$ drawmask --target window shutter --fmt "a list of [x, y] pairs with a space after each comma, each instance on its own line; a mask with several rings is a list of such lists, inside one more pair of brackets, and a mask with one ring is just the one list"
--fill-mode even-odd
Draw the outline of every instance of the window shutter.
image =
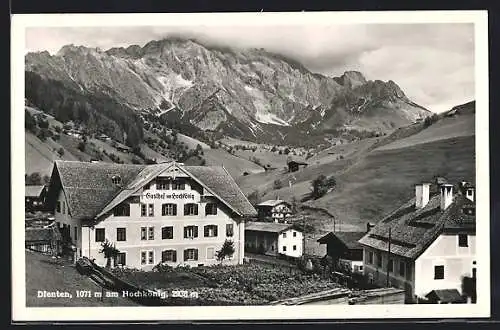
[[176, 262], [176, 252], [178, 252], [174, 250], [173, 252], [172, 259], [173, 262]]
[[173, 214], [174, 216], [177, 215], [177, 204], [173, 204]]
[[187, 261], [188, 259], [188, 250], [184, 250], [184, 261]]
[[198, 249], [194, 249], [194, 259], [197, 260], [198, 260]]
[[185, 238], [189, 237], [187, 235], [188, 227], [184, 227], [184, 238]]
[[198, 226], [194, 226], [194, 235], [193, 235], [195, 238], [198, 237]]
[[216, 224], [214, 227], [214, 236], [216, 236], [217, 238], [218, 234], [218, 227]]
[[198, 205], [196, 204], [194, 204], [194, 210], [195, 208], [194, 213], [196, 215], [198, 215]]

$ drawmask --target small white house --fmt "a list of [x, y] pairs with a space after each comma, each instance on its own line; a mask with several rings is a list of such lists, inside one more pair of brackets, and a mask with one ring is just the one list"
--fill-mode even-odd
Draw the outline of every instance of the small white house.
[[245, 227], [245, 252], [251, 252], [274, 256], [283, 255], [291, 257], [300, 257], [303, 253], [303, 233], [291, 224], [264, 222], [248, 222]]

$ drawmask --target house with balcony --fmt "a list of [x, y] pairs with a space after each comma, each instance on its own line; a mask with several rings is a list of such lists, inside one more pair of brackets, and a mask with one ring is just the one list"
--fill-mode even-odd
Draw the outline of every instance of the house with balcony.
[[224, 167], [188, 166], [173, 162], [149, 165], [118, 164], [99, 162], [58, 161], [54, 163], [46, 201], [54, 213], [55, 223], [70, 239], [76, 250], [77, 257], [85, 256], [104, 266], [107, 262], [100, 250], [105, 240], [114, 244], [119, 251], [116, 264], [123, 266], [149, 270], [159, 263], [175, 266], [180, 264], [190, 266], [217, 264], [216, 253], [227, 239], [233, 242], [235, 251], [232, 257], [223, 262], [230, 264], [239, 264], [243, 262], [245, 226], [247, 219], [255, 217], [257, 213]]
[[283, 200], [277, 199], [272, 200], [268, 200], [255, 205], [258, 213], [258, 217], [260, 221], [270, 221], [278, 223], [285, 223], [290, 216], [292, 216], [292, 209], [291, 204]]
[[423, 183], [415, 185], [415, 196], [386, 216], [358, 241], [363, 245], [364, 273], [370, 281], [381, 286], [389, 286], [405, 289], [406, 303], [415, 303], [421, 301], [457, 302], [456, 296], [475, 302], [475, 293], [464, 292], [463, 282], [475, 282], [478, 266], [476, 256], [475, 187], [465, 181], [452, 185], [440, 178], [435, 184]]

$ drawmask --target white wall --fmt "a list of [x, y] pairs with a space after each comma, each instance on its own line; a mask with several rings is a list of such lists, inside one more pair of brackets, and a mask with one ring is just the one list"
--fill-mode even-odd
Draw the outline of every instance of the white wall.
[[[475, 256], [475, 248], [476, 244], [475, 239], [475, 235], [468, 235], [468, 247], [459, 247], [458, 242], [458, 235], [441, 234], [415, 262], [415, 294], [422, 297], [434, 289], [456, 289], [461, 293], [461, 280], [462, 276], [472, 276], [472, 269], [478, 266], [473, 264], [476, 261]], [[444, 265], [444, 279], [434, 279], [434, 266]]]
[[[154, 207], [154, 216], [141, 216], [141, 203], [134, 203], [130, 205], [130, 216], [118, 216], [110, 215], [97, 224], [94, 228], [104, 228], [106, 238], [111, 242], [116, 244], [117, 249], [126, 253], [126, 266], [146, 269], [150, 269], [161, 261], [162, 250], [173, 249], [177, 250], [177, 262], [170, 265], [185, 264], [193, 266], [200, 264], [213, 264], [218, 263], [216, 259], [208, 259], [208, 249], [213, 249], [214, 253], [221, 248], [226, 238], [234, 242], [235, 252], [232, 258], [224, 263], [243, 263], [244, 229], [244, 223], [232, 219], [222, 208], [218, 207], [217, 215], [205, 215], [205, 202], [198, 202], [198, 216], [184, 216], [184, 204], [191, 201], [176, 200], [177, 208], [177, 216], [162, 216], [162, 205], [165, 200], [156, 200], [152, 203]], [[98, 264], [105, 264], [104, 256], [98, 252], [101, 247], [101, 243], [95, 241], [95, 229], [85, 228], [83, 234], [83, 254], [95, 259]], [[183, 257], [184, 249], [193, 248], [198, 249], [198, 260], [184, 262]], [[184, 238], [184, 226], [198, 225], [198, 237], [192, 239]], [[161, 192], [172, 193], [181, 193], [185, 192], [195, 195], [195, 201], [200, 201], [200, 194], [191, 188], [187, 182], [184, 190], [161, 190]], [[141, 265], [141, 251], [154, 251], [154, 260], [152, 264]], [[141, 227], [154, 227], [154, 240], [141, 240]], [[204, 225], [218, 225], [218, 237], [204, 237]], [[162, 229], [166, 226], [173, 226], [173, 239], [162, 239]], [[126, 228], [126, 241], [117, 241], [117, 228]], [[226, 224], [233, 224], [233, 237], [226, 237]], [[150, 190], [144, 192], [157, 193], [154, 183]], [[90, 238], [90, 254], [89, 251], [89, 236]], [[204, 195], [209, 195], [205, 190]]]
[[[57, 212], [57, 205], [54, 209], [54, 214], [55, 222], [59, 223], [59, 227], [61, 230], [64, 224], [70, 227], [70, 235], [73, 242], [77, 248], [77, 257], [82, 256], [81, 243], [82, 243], [81, 230], [81, 225], [80, 221], [73, 219], [70, 215], [65, 193], [62, 188], [59, 192], [57, 200], [61, 206], [60, 212]], [[75, 238], [75, 227], [77, 232]]]
[[[295, 229], [289, 229], [279, 234], [278, 239], [278, 252], [285, 255], [293, 257], [298, 257], [302, 256], [303, 252], [303, 234]], [[295, 250], [293, 249], [294, 245], [296, 248]], [[286, 251], [284, 251], [284, 247], [286, 247]], [[295, 232], [295, 237], [293, 236]]]

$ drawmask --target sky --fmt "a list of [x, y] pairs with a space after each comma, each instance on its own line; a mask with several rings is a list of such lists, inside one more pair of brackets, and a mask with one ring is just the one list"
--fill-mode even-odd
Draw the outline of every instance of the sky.
[[178, 36], [197, 39], [202, 43], [237, 48], [264, 48], [269, 51], [280, 53], [301, 62], [311, 71], [330, 76], [338, 76], [348, 70], [360, 71], [369, 80], [394, 80], [411, 100], [434, 112], [446, 111], [457, 105], [474, 100], [474, 24], [458, 23], [419, 24], [337, 24], [260, 26], [256, 25], [240, 26], [154, 26], [122, 27], [35, 27], [26, 29], [26, 52], [47, 50], [53, 55], [63, 46], [69, 44], [98, 47], [104, 50], [114, 47], [126, 47], [133, 44], [142, 46], [152, 40], [157, 40], [170, 36]]

